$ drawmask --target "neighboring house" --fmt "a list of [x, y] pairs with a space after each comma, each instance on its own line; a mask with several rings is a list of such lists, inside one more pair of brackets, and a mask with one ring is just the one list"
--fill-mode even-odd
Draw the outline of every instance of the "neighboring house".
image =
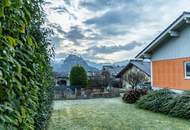
[[87, 75], [88, 79], [91, 79], [97, 76], [98, 75], [100, 75], [100, 71], [87, 71]]
[[123, 66], [111, 65], [104, 65], [102, 71], [106, 71], [109, 72], [109, 73], [111, 77], [112, 78], [116, 78], [117, 74], [123, 69]]
[[130, 60], [128, 64], [127, 64], [125, 68], [124, 68], [118, 73], [116, 77], [119, 78], [120, 78], [120, 79], [122, 83], [122, 87], [128, 88], [131, 87], [126, 80], [127, 75], [132, 71], [138, 71], [142, 72], [147, 80], [147, 82], [149, 82], [151, 78], [150, 79], [151, 75], [151, 71], [150, 67], [151, 69], [150, 63], [149, 61], [137, 60]]
[[138, 58], [146, 58], [151, 59], [152, 63], [151, 65], [152, 71], [152, 86], [154, 87], [165, 88], [169, 88], [179, 90], [189, 90], [190, 88], [190, 12], [185, 12], [178, 18], [166, 29], [157, 37], [146, 47], [135, 57]]
[[120, 81], [119, 78], [116, 77], [119, 72], [123, 69], [123, 66], [111, 65], [107, 65], [103, 66], [101, 74], [102, 74], [102, 77], [104, 81], [106, 87], [108, 84], [108, 86], [117, 87], [121, 87]]
[[55, 74], [55, 86], [69, 86], [70, 85], [69, 76], [67, 75], [59, 74]]

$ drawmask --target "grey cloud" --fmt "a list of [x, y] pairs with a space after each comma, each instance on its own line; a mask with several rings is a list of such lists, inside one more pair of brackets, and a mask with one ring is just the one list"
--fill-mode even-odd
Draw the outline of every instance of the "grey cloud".
[[59, 24], [54, 23], [50, 23], [52, 24], [47, 25], [54, 29], [59, 33], [62, 34], [66, 34], [66, 33]]
[[84, 36], [81, 29], [77, 26], [73, 26], [73, 28], [72, 26], [70, 31], [66, 33], [65, 37], [76, 44], [79, 44], [78, 40], [80, 40], [86, 37]]
[[112, 5], [113, 0], [83, 0], [85, 1], [81, 1], [80, 5], [90, 10], [94, 11], [98, 11], [104, 9], [106, 8], [104, 7], [108, 7]]
[[56, 10], [58, 12], [65, 12], [70, 13], [67, 9], [66, 7], [60, 6], [58, 7], [51, 7], [52, 10]]
[[126, 26], [116, 25], [113, 26], [105, 27], [100, 28], [101, 33], [106, 36], [113, 36], [126, 35], [124, 34], [129, 33], [129, 31], [128, 31]]
[[99, 17], [97, 17], [84, 21], [85, 24], [90, 25], [94, 24], [95, 25], [98, 27], [102, 27], [107, 26], [107, 27], [111, 25], [119, 24], [126, 25], [130, 26], [135, 24], [135, 23], [139, 22], [140, 18], [141, 18], [139, 14], [136, 12], [129, 10], [123, 10], [122, 9], [118, 10], [110, 11]]
[[133, 3], [133, 4], [137, 2], [137, 0], [118, 0], [120, 1], [116, 0], [84, 0], [80, 2], [80, 5], [83, 7], [87, 8], [88, 10], [95, 11], [99, 11], [104, 10], [109, 8], [113, 8], [112, 9], [117, 7], [120, 6]]
[[89, 52], [87, 52], [87, 53], [80, 55], [86, 59], [88, 59], [92, 61], [103, 60], [107, 60], [103, 57], [99, 57], [95, 54], [89, 54]]
[[48, 1], [44, 2], [45, 5], [49, 5], [53, 3], [51, 2]]
[[116, 52], [125, 50], [128, 51], [132, 50], [133, 49], [137, 46], [141, 46], [142, 44], [135, 41], [130, 43], [129, 43], [125, 45], [113, 46], [105, 47], [107, 46], [102, 46], [100, 47], [94, 46], [88, 49], [88, 51], [92, 52], [94, 54], [98, 53], [107, 54]]
[[65, 39], [63, 38], [59, 38], [61, 37], [55, 35], [50, 38], [52, 43], [53, 43], [53, 44], [55, 48], [59, 48], [62, 43]]
[[64, 0], [65, 4], [70, 5], [71, 5], [71, 0]]
[[62, 13], [67, 13], [75, 19], [77, 19], [77, 18], [74, 14], [69, 11], [69, 8], [68, 10], [64, 4], [62, 5], [61, 5], [57, 7], [51, 7], [50, 9], [57, 11], [56, 12], [61, 14]]
[[140, 23], [138, 22], [142, 20], [141, 15], [140, 15], [136, 12], [132, 10], [128, 9], [121, 9], [117, 10], [112, 10], [108, 12], [107, 12], [101, 16], [89, 19], [83, 22], [87, 25], [95, 25], [95, 26], [99, 31], [100, 29], [100, 33], [105, 36], [114, 36], [123, 35], [130, 32], [130, 29]]

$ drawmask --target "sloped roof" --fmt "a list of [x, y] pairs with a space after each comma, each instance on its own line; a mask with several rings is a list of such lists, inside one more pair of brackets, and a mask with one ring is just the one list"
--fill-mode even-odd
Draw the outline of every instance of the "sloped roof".
[[116, 76], [124, 67], [122, 66], [108, 65], [107, 66], [103, 66], [103, 69], [109, 72], [112, 76]]
[[157, 48], [158, 45], [162, 43], [162, 39], [163, 40], [169, 37], [173, 37], [173, 34], [175, 37], [176, 30], [177, 30], [185, 24], [190, 24], [190, 12], [183, 12], [183, 14], [181, 15], [171, 24], [161, 33], [148, 45], [139, 53], [137, 55], [135, 58], [143, 58], [154, 52], [154, 49]]
[[126, 66], [126, 67], [121, 70], [117, 75], [116, 77], [120, 78], [128, 69], [130, 69], [131, 66], [134, 66], [141, 70], [141, 71], [145, 73], [149, 76], [151, 76], [151, 66], [150, 62], [141, 60], [130, 60], [130, 61]]

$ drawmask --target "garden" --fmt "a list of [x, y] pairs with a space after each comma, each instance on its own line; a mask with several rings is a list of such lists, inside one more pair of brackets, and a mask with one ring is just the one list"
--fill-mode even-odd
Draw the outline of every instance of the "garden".
[[105, 99], [100, 99], [77, 100], [72, 100], [56, 101], [54, 103], [54, 109], [48, 130], [189, 130], [190, 124], [188, 120], [170, 117], [163, 114], [153, 112], [137, 108], [135, 104], [127, 104], [123, 102], [121, 98], [113, 98]]
[[[190, 125], [189, 121], [190, 117], [190, 91], [185, 91], [181, 93], [177, 93], [171, 90], [165, 89], [154, 90], [150, 87], [140, 86], [137, 84], [142, 82], [143, 76], [139, 76], [139, 74], [131, 74], [131, 78], [129, 74], [128, 78], [131, 82], [130, 81], [132, 87], [127, 89], [124, 93], [122, 97], [112, 98], [106, 98], [79, 100], [66, 100], [54, 101], [54, 109], [49, 126], [49, 130], [98, 130], [138, 130], [142, 129], [149, 130], [165, 130], [163, 129], [172, 130], [186, 130], [190, 129]], [[78, 83], [77, 73], [75, 77]], [[86, 81], [85, 79], [80, 81]], [[140, 73], [138, 72], [132, 72], [135, 73]]]
[[[44, 0], [0, 0], [0, 130], [87, 130], [190, 130], [190, 92], [176, 93], [166, 89], [156, 90], [154, 91], [150, 88], [141, 88], [137, 87], [137, 84], [144, 83], [146, 79], [143, 75], [137, 72], [129, 74], [132, 76], [127, 76], [128, 81], [132, 87], [125, 92], [122, 98], [116, 96], [120, 96], [119, 83], [114, 81], [112, 85], [113, 88], [110, 87], [111, 79], [105, 74], [101, 77], [89, 78], [84, 68], [78, 65], [72, 68], [69, 78], [72, 86], [74, 86], [75, 94], [73, 100], [67, 100], [53, 101], [55, 89], [54, 88], [54, 76], [51, 64], [51, 61], [54, 55], [54, 49], [49, 38], [53, 34], [52, 30], [44, 25], [46, 18], [43, 8]], [[68, 97], [59, 87], [58, 91], [62, 98]]]

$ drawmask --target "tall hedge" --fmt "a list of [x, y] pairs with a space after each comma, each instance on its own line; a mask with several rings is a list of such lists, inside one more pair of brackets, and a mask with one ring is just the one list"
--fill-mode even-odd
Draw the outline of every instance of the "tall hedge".
[[73, 67], [72, 68], [70, 74], [70, 81], [71, 85], [79, 87], [86, 87], [87, 85], [87, 74], [85, 70], [82, 66], [78, 65], [77, 65]]
[[42, 7], [43, 0], [0, 0], [0, 130], [41, 130], [46, 129], [51, 112], [52, 94], [52, 88], [53, 82], [52, 69], [50, 66], [50, 56], [52, 55], [52, 51], [49, 48], [50, 44], [46, 37], [49, 35], [49, 30], [42, 27], [44, 20], [44, 15], [41, 5]]

